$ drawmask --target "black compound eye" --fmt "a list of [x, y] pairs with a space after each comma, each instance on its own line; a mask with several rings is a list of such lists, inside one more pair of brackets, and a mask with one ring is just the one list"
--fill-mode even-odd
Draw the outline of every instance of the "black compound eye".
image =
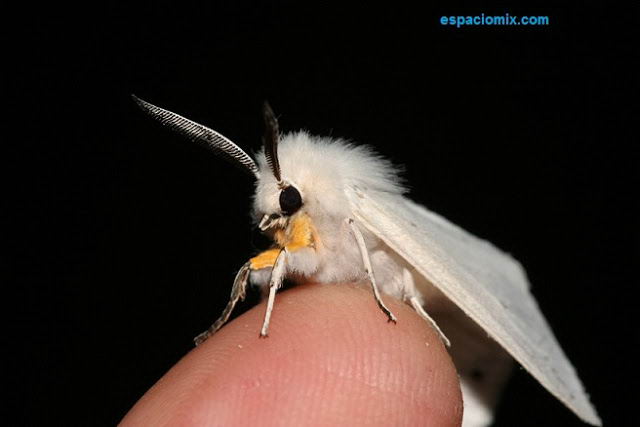
[[279, 201], [282, 212], [286, 215], [291, 215], [295, 213], [302, 205], [302, 201], [301, 196], [299, 192], [296, 188], [292, 186], [288, 186], [282, 190], [279, 197]]

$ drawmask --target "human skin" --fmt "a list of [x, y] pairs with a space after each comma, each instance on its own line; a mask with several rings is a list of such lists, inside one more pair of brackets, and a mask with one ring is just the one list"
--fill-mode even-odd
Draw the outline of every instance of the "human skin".
[[220, 331], [189, 353], [172, 368], [138, 401], [121, 422], [121, 426], [240, 426], [244, 425], [313, 426], [360, 425], [383, 426], [460, 426], [462, 414], [461, 390], [455, 368], [436, 332], [408, 306], [390, 297], [385, 297], [385, 302], [398, 318], [397, 324], [388, 323], [385, 316], [377, 307], [369, 288], [355, 285], [328, 285], [311, 284], [296, 287], [278, 294], [267, 339], [258, 337], [264, 313], [264, 302], [223, 327]]

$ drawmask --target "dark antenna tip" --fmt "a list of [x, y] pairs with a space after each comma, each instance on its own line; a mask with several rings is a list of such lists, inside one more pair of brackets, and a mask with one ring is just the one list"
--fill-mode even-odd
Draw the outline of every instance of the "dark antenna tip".
[[272, 122], [276, 122], [277, 124], [277, 118], [276, 120], [275, 115], [267, 99], [263, 103], [263, 115], [266, 123], [267, 121]]
[[142, 109], [146, 111], [149, 110], [149, 103], [148, 103], [140, 98], [134, 94], [132, 94], [130, 95], [133, 101]]

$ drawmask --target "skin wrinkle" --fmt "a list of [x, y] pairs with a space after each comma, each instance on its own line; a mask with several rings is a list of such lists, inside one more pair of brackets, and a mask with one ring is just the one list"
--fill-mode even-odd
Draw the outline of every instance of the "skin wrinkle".
[[406, 305], [384, 297], [400, 319], [397, 325], [389, 324], [379, 312], [367, 287], [350, 285], [303, 285], [279, 294], [273, 319], [272, 333], [268, 339], [257, 339], [264, 305], [256, 307], [227, 325], [214, 336], [188, 354], [143, 397], [122, 422], [123, 426], [150, 425], [254, 425], [257, 419], [261, 425], [424, 425], [430, 421], [441, 420], [437, 425], [457, 425], [461, 414], [461, 397], [454, 368], [433, 330]]
[[[342, 377], [347, 377], [354, 380], [362, 381], [362, 383], [374, 388], [378, 388], [382, 391], [397, 393], [402, 393], [398, 386], [403, 384], [411, 378], [406, 375], [405, 365], [401, 363], [395, 364], [403, 369], [400, 371], [386, 371], [382, 368], [387, 365], [396, 363], [396, 352], [380, 352], [378, 353], [358, 353], [358, 356], [362, 358], [362, 362], [356, 364], [358, 371], [351, 373], [337, 369], [333, 369], [331, 364], [327, 365], [328, 374], [332, 372]], [[358, 329], [354, 329], [355, 333], [362, 332]], [[338, 360], [346, 360], [343, 358], [338, 358]]]
[[[379, 369], [385, 365], [395, 363], [395, 352], [382, 352], [376, 353], [364, 354], [363, 364], [355, 364], [362, 369], [360, 373], [350, 377], [357, 379], [378, 392], [387, 393], [392, 393], [410, 398], [397, 386], [403, 384], [404, 380], [409, 378], [403, 378], [400, 372], [392, 371], [387, 371], [385, 375], [385, 369]], [[403, 368], [405, 365], [401, 363], [396, 366]], [[403, 369], [402, 372], [407, 370]]]

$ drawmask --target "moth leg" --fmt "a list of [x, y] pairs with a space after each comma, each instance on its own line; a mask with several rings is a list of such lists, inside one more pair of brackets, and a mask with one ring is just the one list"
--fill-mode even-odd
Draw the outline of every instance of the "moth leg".
[[387, 316], [389, 322], [396, 323], [397, 320], [395, 316], [384, 304], [381, 298], [373, 272], [369, 256], [364, 239], [360, 231], [355, 224], [353, 219], [349, 218], [347, 221], [353, 233], [359, 247], [365, 269], [369, 279], [374, 295], [376, 301], [379, 307]]
[[451, 343], [432, 317], [427, 313], [418, 297], [415, 295], [416, 293], [414, 281], [410, 271], [403, 267], [403, 280], [405, 291], [405, 299], [409, 301], [410, 305], [414, 308], [418, 315], [428, 322], [437, 332], [441, 340], [446, 347], [450, 347]]
[[259, 336], [264, 338], [268, 336], [268, 331], [271, 315], [273, 310], [276, 292], [281, 287], [285, 272], [287, 253], [286, 249], [282, 249], [278, 255], [272, 269], [269, 287], [269, 292], [263, 324]]
[[251, 271], [250, 262], [246, 262], [238, 272], [234, 280], [229, 302], [218, 319], [213, 323], [210, 328], [193, 339], [197, 347], [209, 337], [214, 334], [226, 323], [238, 300], [244, 300], [250, 271]]
[[435, 321], [424, 309], [417, 297], [410, 297], [409, 301], [414, 310], [435, 329], [444, 345], [448, 347], [452, 346], [450, 341], [439, 327]]

